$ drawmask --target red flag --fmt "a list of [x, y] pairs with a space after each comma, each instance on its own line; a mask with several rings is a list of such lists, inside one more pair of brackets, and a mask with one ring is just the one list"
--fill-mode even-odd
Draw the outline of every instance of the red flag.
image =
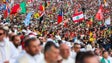
[[6, 9], [4, 12], [4, 18], [7, 18], [8, 15], [8, 11]]
[[58, 23], [59, 25], [62, 21], [62, 16], [58, 15]]
[[83, 12], [77, 12], [79, 13], [75, 13], [72, 18], [74, 22], [79, 22], [85, 19], [84, 18]]
[[40, 3], [39, 9], [40, 11], [44, 11], [45, 9], [45, 7], [41, 4]]
[[101, 5], [97, 13], [95, 18], [98, 20], [103, 20], [103, 9], [102, 5]]
[[14, 14], [18, 12], [20, 8], [20, 5], [19, 4], [15, 4], [12, 8], [11, 10], [11, 14]]
[[63, 12], [61, 11], [59, 11], [59, 16], [58, 14], [57, 21], [59, 25], [62, 21], [63, 19]]
[[4, 11], [4, 18], [7, 18], [10, 12], [9, 6], [7, 5]]

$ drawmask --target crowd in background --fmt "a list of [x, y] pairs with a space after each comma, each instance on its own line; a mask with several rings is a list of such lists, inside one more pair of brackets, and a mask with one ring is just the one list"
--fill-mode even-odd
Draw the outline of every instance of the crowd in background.
[[[110, 23], [109, 25], [105, 24], [105, 20], [109, 17], [112, 18], [112, 1], [110, 0], [106, 0], [107, 6], [103, 4], [105, 4], [104, 0], [53, 0], [48, 4], [43, 0], [35, 0], [31, 3], [27, 3], [27, 13], [25, 14], [16, 13], [16, 14], [9, 16], [6, 18], [4, 18], [4, 16], [3, 11], [0, 11], [0, 63], [101, 63], [112, 63], [112, 26]], [[74, 22], [72, 19], [73, 14], [81, 11], [82, 11], [85, 17], [86, 18], [82, 21], [78, 22]], [[100, 21], [96, 19], [95, 18], [96, 13], [97, 13], [100, 6], [101, 3], [102, 5], [104, 10], [103, 11], [104, 18]], [[33, 14], [31, 17], [30, 24], [27, 26], [25, 26], [24, 21], [27, 15], [30, 11], [34, 13]], [[60, 24], [58, 23], [57, 22], [57, 17], [60, 10], [60, 8], [63, 12], [63, 20]], [[40, 11], [38, 7], [39, 5], [39, 3], [44, 3], [45, 7], [45, 9], [44, 11]], [[39, 17], [40, 16], [35, 16], [36, 13], [41, 14], [43, 13], [43, 15]], [[20, 2], [15, 2], [15, 4], [18, 3]]]

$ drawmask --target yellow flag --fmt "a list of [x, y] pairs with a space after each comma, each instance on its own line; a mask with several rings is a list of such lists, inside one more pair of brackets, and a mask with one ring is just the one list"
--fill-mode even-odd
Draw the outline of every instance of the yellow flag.
[[92, 31], [91, 33], [90, 31], [90, 37], [94, 36], [93, 35]]
[[90, 38], [89, 40], [90, 42], [94, 42], [95, 39], [94, 38]]
[[39, 13], [35, 13], [34, 16], [34, 18], [38, 18], [39, 17]]

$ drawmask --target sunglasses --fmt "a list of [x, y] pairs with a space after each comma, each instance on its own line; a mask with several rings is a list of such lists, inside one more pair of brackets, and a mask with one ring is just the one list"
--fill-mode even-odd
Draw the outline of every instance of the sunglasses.
[[4, 34], [2, 33], [0, 33], [0, 36]]

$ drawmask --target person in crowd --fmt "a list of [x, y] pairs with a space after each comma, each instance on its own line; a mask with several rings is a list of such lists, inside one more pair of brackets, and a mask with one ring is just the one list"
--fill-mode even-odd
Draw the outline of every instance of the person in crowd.
[[71, 48], [67, 45], [63, 43], [60, 45], [60, 53], [63, 59], [62, 63], [74, 63], [75, 62], [70, 56], [70, 51], [71, 53], [70, 49]]
[[109, 54], [109, 58], [107, 58], [111, 61], [109, 62], [112, 63], [112, 51], [110, 49]]
[[108, 60], [109, 56], [108, 50], [107, 52], [106, 50], [102, 52], [102, 56], [103, 56], [101, 60], [99, 61], [102, 63], [110, 63], [110, 59], [109, 58]]
[[102, 54], [100, 49], [98, 48], [97, 47], [94, 51], [94, 53], [99, 57], [99, 61], [102, 57]]
[[41, 63], [40, 60], [42, 60], [43, 56], [43, 54], [41, 52], [41, 48], [39, 39], [38, 39], [34, 37], [30, 38], [27, 38], [25, 41], [25, 52], [22, 56], [21, 54], [20, 57], [19, 56], [15, 63]]
[[13, 37], [12, 35], [12, 40], [11, 40], [14, 45], [20, 54], [21, 50], [22, 52], [21, 40], [19, 35], [14, 35]]
[[16, 49], [12, 43], [8, 40], [6, 40], [7, 36], [6, 38], [6, 30], [2, 27], [0, 27], [0, 63], [14, 63], [18, 55], [18, 53]]
[[74, 58], [75, 58], [77, 54], [80, 50], [81, 49], [81, 45], [78, 43], [74, 43], [73, 50], [71, 53], [71, 57]]
[[[58, 63], [59, 62], [60, 54], [59, 47], [56, 46], [55, 43], [51, 42], [53, 41], [48, 41], [45, 46], [44, 51], [44, 59], [40, 62], [43, 63]], [[62, 60], [61, 58], [60, 60]]]
[[100, 63], [100, 61], [99, 61], [97, 56], [91, 51], [84, 51], [82, 52], [78, 52], [76, 58], [76, 63]]

